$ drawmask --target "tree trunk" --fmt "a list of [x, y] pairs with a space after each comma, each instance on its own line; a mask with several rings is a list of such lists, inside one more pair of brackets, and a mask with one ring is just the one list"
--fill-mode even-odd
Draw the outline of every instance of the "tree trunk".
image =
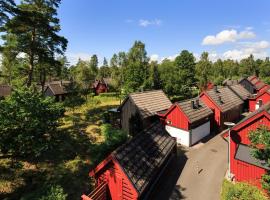
[[33, 74], [34, 64], [34, 60], [33, 55], [30, 55], [29, 71], [28, 74], [27, 87], [30, 87], [32, 83]]
[[44, 93], [46, 78], [46, 70], [43, 68], [42, 67], [40, 74], [40, 81], [42, 88], [42, 95]]

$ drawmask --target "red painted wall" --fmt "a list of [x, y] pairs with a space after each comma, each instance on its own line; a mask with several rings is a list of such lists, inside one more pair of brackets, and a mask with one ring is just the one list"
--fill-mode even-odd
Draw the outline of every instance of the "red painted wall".
[[106, 85], [104, 84], [99, 83], [95, 90], [96, 94], [97, 95], [101, 93], [105, 93], [108, 92], [108, 89]]
[[263, 104], [263, 105], [270, 101], [270, 94], [266, 92], [265, 93], [259, 96], [254, 99], [249, 99], [249, 108], [250, 112], [251, 112], [255, 111], [256, 105], [256, 104], [259, 100], [260, 99], [262, 100]]
[[[174, 106], [174, 108], [170, 110], [166, 117], [166, 124], [185, 130], [189, 130], [189, 123], [187, 118], [183, 112], [182, 112], [178, 106]], [[170, 124], [169, 122], [170, 120]]]
[[207, 95], [203, 94], [200, 97], [200, 98], [214, 113], [214, 119], [215, 120], [211, 121], [211, 131], [215, 131], [221, 124], [220, 120], [221, 113], [218, 107], [211, 101]]
[[237, 148], [237, 144], [240, 143], [248, 145], [250, 144], [250, 142], [248, 138], [248, 135], [251, 130], [256, 130], [259, 126], [260, 125], [265, 125], [269, 127], [270, 127], [270, 121], [265, 117], [263, 116], [259, 118], [248, 123], [242, 128], [236, 132], [232, 130], [231, 137], [231, 151], [230, 155], [231, 167], [231, 171], [235, 176], [236, 181], [242, 181], [249, 182], [259, 187], [261, 187], [260, 181], [262, 175], [267, 171], [264, 169], [247, 163], [234, 159], [234, 158]]
[[95, 178], [97, 182], [98, 186], [102, 181], [104, 181], [108, 182], [109, 192], [112, 200], [126, 199], [129, 200], [137, 200], [138, 196], [137, 192], [130, 181], [129, 180], [126, 175], [122, 170], [118, 163], [113, 160], [104, 166], [102, 170], [100, 170], [96, 175], [95, 173]]

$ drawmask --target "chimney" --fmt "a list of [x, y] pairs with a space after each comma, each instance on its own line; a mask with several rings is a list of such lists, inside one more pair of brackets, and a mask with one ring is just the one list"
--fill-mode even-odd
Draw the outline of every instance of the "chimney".
[[218, 100], [220, 103], [221, 105], [223, 102], [221, 96], [218, 96]]
[[259, 109], [263, 104], [262, 99], [259, 99]]
[[191, 100], [191, 108], [194, 109], [195, 109], [195, 101], [193, 100]]
[[62, 80], [61, 78], [60, 85], [62, 86], [63, 85]]
[[217, 85], [214, 85], [214, 91], [217, 92], [218, 92], [218, 90]]
[[196, 102], [196, 108], [199, 108], [200, 105], [199, 100], [197, 97]]

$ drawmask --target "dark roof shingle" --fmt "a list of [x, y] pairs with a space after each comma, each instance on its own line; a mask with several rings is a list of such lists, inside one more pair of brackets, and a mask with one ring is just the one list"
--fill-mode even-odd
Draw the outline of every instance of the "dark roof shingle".
[[172, 151], [176, 144], [175, 138], [171, 137], [165, 130], [163, 126], [159, 123], [156, 123], [151, 126], [140, 133], [134, 138], [117, 149], [112, 155], [117, 160], [128, 177], [136, 189], [140, 194], [147, 188], [156, 177], [159, 170], [164, 161], [169, 155]]
[[233, 85], [228, 87], [243, 100], [247, 100], [250, 96], [251, 97], [252, 94], [247, 90], [240, 84], [236, 84], [238, 85]]
[[199, 100], [199, 106], [195, 108], [192, 108], [191, 103], [191, 101], [195, 101], [196, 103], [197, 98], [193, 98], [195, 99], [191, 99], [184, 101], [176, 103], [178, 104], [178, 105], [188, 118], [191, 123], [198, 121], [213, 114], [212, 110], [206, 106], [203, 102], [204, 101]]
[[235, 159], [240, 160], [247, 163], [260, 167], [265, 169], [270, 170], [269, 166], [267, 166], [267, 165], [264, 161], [260, 160], [257, 159], [252, 156], [252, 153], [253, 149], [247, 145], [239, 144], [235, 155]]
[[[206, 92], [209, 97], [220, 107], [222, 112], [225, 112], [230, 110], [244, 103], [242, 99], [235, 94], [232, 90], [227, 87], [218, 87], [216, 92], [215, 88], [210, 90], [207, 90]], [[219, 100], [220, 98], [221, 100], [221, 101]]]
[[[162, 90], [151, 90], [153, 91], [148, 91], [135, 93], [129, 94], [129, 95], [126, 99], [130, 98], [137, 107], [142, 117], [145, 118], [152, 116], [153, 116], [158, 113], [157, 112], [168, 109], [172, 104], [168, 97], [165, 94]], [[122, 105], [120, 107], [125, 103], [125, 100]]]

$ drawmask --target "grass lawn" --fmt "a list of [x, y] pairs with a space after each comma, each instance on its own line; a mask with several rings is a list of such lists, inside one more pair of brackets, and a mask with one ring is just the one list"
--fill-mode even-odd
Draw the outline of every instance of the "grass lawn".
[[119, 99], [114, 97], [92, 97], [84, 104], [75, 108], [73, 113], [72, 109], [66, 112], [58, 131], [54, 136], [55, 144], [51, 150], [43, 157], [37, 160], [33, 159], [27, 159], [6, 157], [0, 156], [0, 199], [10, 200], [11, 199], [23, 199], [25, 200], [36, 199], [46, 192], [53, 185], [60, 185], [68, 195], [67, 199], [79, 199], [82, 192], [87, 192], [91, 190], [92, 180], [88, 177], [88, 173], [91, 168], [100, 161], [110, 152], [120, 144], [116, 143], [112, 146], [107, 145], [108, 138], [102, 131], [103, 121], [102, 119], [104, 111], [119, 105]]

